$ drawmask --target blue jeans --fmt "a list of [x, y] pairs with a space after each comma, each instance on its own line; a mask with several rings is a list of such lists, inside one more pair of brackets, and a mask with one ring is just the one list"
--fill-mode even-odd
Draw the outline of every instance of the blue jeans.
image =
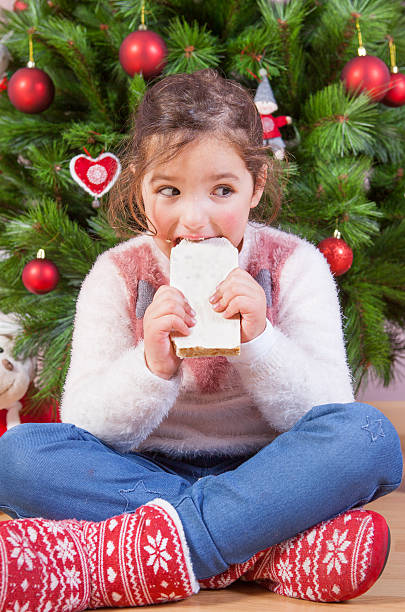
[[359, 403], [315, 406], [292, 427], [254, 455], [236, 458], [201, 457], [193, 462], [173, 459], [154, 453], [121, 453], [104, 444], [90, 433], [71, 424], [23, 424], [12, 429], [0, 438], [0, 508], [13, 517], [44, 517], [56, 519], [73, 518], [98, 521], [123, 513], [130, 512], [156, 497], [165, 499], [176, 508], [183, 525], [197, 580], [223, 572], [231, 564], [243, 562], [259, 551], [286, 539], [322, 521], [389, 493], [399, 486], [402, 473], [402, 457], [398, 435], [389, 420], [373, 406]]

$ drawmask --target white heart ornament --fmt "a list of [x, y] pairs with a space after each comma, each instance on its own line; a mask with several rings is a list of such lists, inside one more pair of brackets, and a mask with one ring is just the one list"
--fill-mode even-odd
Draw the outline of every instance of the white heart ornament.
[[108, 191], [109, 191], [116, 181], [121, 171], [121, 165], [119, 159], [113, 154], [106, 152], [95, 158], [82, 154], [78, 155], [71, 159], [70, 164], [70, 172], [72, 177], [82, 188], [93, 196], [100, 197]]

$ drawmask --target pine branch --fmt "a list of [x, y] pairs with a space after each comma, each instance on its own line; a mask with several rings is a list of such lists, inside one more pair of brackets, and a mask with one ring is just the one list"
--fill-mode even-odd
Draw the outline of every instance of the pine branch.
[[405, 126], [405, 107], [392, 109], [379, 105], [379, 119], [375, 127], [375, 138], [374, 153], [377, 160], [383, 163], [391, 163], [395, 164], [400, 162], [404, 154]]
[[[141, 75], [135, 74], [134, 75], [130, 82], [128, 89], [128, 104], [131, 112], [133, 113], [137, 108], [141, 101], [146, 90], [146, 85], [145, 81]], [[121, 139], [122, 141], [122, 134]]]
[[271, 41], [275, 40], [278, 48], [280, 48], [280, 59], [287, 70], [280, 75], [279, 91], [281, 96], [289, 100], [288, 106], [293, 114], [297, 111], [298, 98], [303, 88], [302, 76], [304, 64], [303, 50], [301, 40], [301, 32], [305, 18], [310, 13], [310, 3], [306, 0], [291, 0], [287, 3], [279, 3], [275, 2], [270, 4], [265, 0], [258, 0], [258, 5], [262, 14], [263, 20], [269, 31]]
[[337, 83], [325, 88], [310, 96], [303, 109], [303, 118], [306, 123], [306, 128], [309, 132], [301, 143], [307, 152], [318, 150], [324, 159], [331, 159], [350, 154], [356, 155], [362, 153], [372, 156], [374, 151], [375, 127], [378, 115], [376, 105], [371, 103], [369, 98], [365, 93], [355, 97], [347, 94], [342, 83]]
[[373, 372], [387, 384], [392, 379], [391, 345], [384, 328], [385, 324], [383, 301], [373, 294], [373, 286], [360, 281], [350, 293], [350, 305], [344, 310], [347, 320], [345, 328], [346, 344], [348, 360], [356, 383], [356, 393], [360, 387], [363, 378], [369, 370]]
[[116, 18], [120, 18], [126, 25], [127, 29], [127, 33], [137, 29], [141, 23], [142, 11], [142, 5], [144, 5], [145, 11], [145, 20], [149, 27], [158, 22], [164, 15], [162, 6], [160, 6], [159, 0], [150, 1], [136, 0], [111, 0], [111, 5], [114, 10]]
[[67, 216], [66, 210], [59, 207], [53, 200], [46, 200], [29, 209], [23, 214], [8, 222], [5, 230], [0, 237], [0, 249], [8, 253], [12, 256], [4, 261], [0, 261], [0, 265], [4, 271], [5, 286], [0, 288], [3, 296], [7, 291], [8, 287], [21, 287], [20, 275], [25, 264], [34, 257], [39, 248], [45, 248], [47, 257], [55, 262], [59, 269], [61, 275], [60, 290], [68, 290], [72, 287], [79, 287], [82, 281], [97, 257], [103, 250], [103, 242], [92, 239], [85, 230]]
[[112, 122], [102, 97], [100, 83], [97, 76], [98, 74], [96, 56], [94, 51], [89, 44], [87, 30], [82, 26], [74, 24], [64, 19], [54, 17], [48, 19], [46, 23], [41, 24], [37, 29], [36, 36], [41, 37], [57, 51], [71, 69], [74, 75], [80, 83], [83, 95], [87, 100], [90, 107], [95, 111], [100, 114], [107, 123]]
[[88, 220], [88, 224], [91, 229], [96, 236], [102, 241], [106, 249], [112, 248], [118, 244], [121, 240], [117, 237], [116, 233], [112, 228], [107, 219], [105, 211], [100, 207], [98, 210], [98, 215]]
[[384, 261], [388, 261], [392, 263], [405, 261], [405, 219], [398, 223], [393, 223], [386, 227], [376, 239], [368, 252], [368, 256], [374, 259], [378, 257], [382, 257]]
[[199, 23], [205, 23], [208, 29], [223, 42], [227, 41], [231, 38], [238, 35], [246, 26], [254, 23], [259, 18], [259, 13], [257, 9], [256, 2], [248, 2], [245, 0], [208, 0], [192, 2], [189, 0], [171, 0], [166, 4], [171, 11], [178, 15], [182, 15], [190, 23], [197, 19]]
[[243, 79], [251, 79], [255, 77], [259, 80], [258, 74], [260, 68], [265, 68], [270, 78], [278, 77], [285, 68], [283, 64], [280, 60], [280, 49], [269, 36], [269, 32], [267, 28], [253, 26], [249, 26], [237, 37], [229, 41], [226, 48], [228, 60], [227, 63], [227, 71]]
[[75, 300], [65, 298], [42, 300], [46, 317], [39, 312], [27, 317], [22, 317], [21, 320], [25, 333], [16, 340], [15, 353], [16, 357], [38, 357], [37, 377], [36, 381], [38, 386], [30, 398], [34, 409], [44, 400], [51, 398], [59, 400], [70, 361], [70, 348], [75, 308]]
[[68, 163], [69, 159], [67, 148], [62, 146], [59, 141], [55, 141], [49, 145], [39, 148], [31, 146], [27, 150], [27, 154], [31, 162], [29, 169], [32, 173], [34, 178], [50, 191], [55, 191], [55, 199], [59, 196], [61, 187], [67, 188], [71, 186], [72, 179], [67, 169], [62, 167]]
[[14, 112], [15, 111], [7, 112], [0, 102], [0, 149], [11, 149], [23, 152], [32, 144], [38, 144], [39, 145], [49, 143], [63, 132], [65, 124], [47, 121], [44, 114], [40, 117], [32, 115], [32, 116]]
[[[113, 7], [113, 3], [105, 0], [92, 0], [84, 4], [78, 3], [74, 10], [74, 18], [83, 25], [90, 31], [101, 32], [100, 28], [100, 24], [111, 24], [114, 20], [122, 24], [121, 20], [117, 18], [117, 12]], [[72, 5], [69, 3], [70, 9]]]
[[[21, 184], [24, 184], [29, 178], [24, 171], [24, 167], [16, 161], [15, 156], [3, 153], [0, 156], [0, 189], [4, 190], [9, 196], [9, 198], [2, 198], [2, 207], [7, 203], [11, 205], [14, 201], [12, 194], [17, 195], [16, 202], [17, 205], [20, 201], [20, 194]], [[14, 206], [9, 207], [14, 210]]]
[[106, 150], [110, 150], [118, 146], [122, 138], [122, 134], [116, 132], [110, 127], [100, 122], [90, 121], [85, 122], [77, 121], [66, 126], [62, 137], [64, 142], [74, 151], [76, 150], [83, 151], [83, 146], [85, 146], [93, 156], [99, 155], [102, 148]]
[[210, 67], [215, 67], [219, 64], [223, 47], [219, 42], [211, 33], [206, 31], [205, 25], [200, 28], [196, 21], [191, 26], [183, 19], [176, 17], [170, 24], [167, 30], [168, 42], [168, 53], [167, 64], [164, 70], [164, 74], [172, 74], [180, 72], [185, 72], [190, 73], [202, 69]]

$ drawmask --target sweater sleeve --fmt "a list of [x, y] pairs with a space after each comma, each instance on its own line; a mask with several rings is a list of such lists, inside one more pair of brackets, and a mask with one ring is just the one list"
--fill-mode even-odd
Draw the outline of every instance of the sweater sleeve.
[[287, 116], [285, 116], [279, 115], [281, 116], [274, 117], [275, 125], [276, 123], [277, 127], [282, 127], [286, 125], [287, 125]]
[[302, 242], [287, 260], [281, 273], [278, 318], [274, 327], [268, 322], [265, 332], [258, 338], [242, 347], [241, 356], [231, 358], [232, 364], [238, 371], [244, 386], [267, 421], [281, 431], [287, 431], [304, 414], [314, 406], [330, 403], [347, 403], [353, 401], [351, 378], [346, 359], [339, 302], [335, 282], [330, 272], [328, 264], [322, 254], [311, 244]]
[[127, 288], [107, 252], [99, 257], [83, 284], [78, 298], [72, 343], [71, 361], [64, 388], [61, 405], [61, 420], [85, 429], [105, 442], [122, 452], [128, 452], [136, 447], [160, 424], [176, 401], [180, 383], [180, 374], [167, 381], [151, 373], [145, 363], [143, 341], [135, 342], [129, 321]]

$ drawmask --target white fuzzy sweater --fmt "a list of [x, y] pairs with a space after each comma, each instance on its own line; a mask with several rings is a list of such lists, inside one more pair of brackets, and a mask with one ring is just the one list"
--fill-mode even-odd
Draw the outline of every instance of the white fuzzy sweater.
[[240, 267], [247, 270], [263, 287], [266, 293], [268, 323], [265, 332], [253, 341], [243, 344], [240, 357], [220, 357], [183, 360], [178, 374], [168, 381], [153, 375], [145, 365], [143, 342], [143, 314], [158, 287], [169, 282], [169, 260], [157, 247], [152, 237], [143, 235], [127, 241], [101, 255], [84, 281], [78, 298], [72, 346], [72, 356], [61, 405], [61, 418], [89, 431], [106, 443], [123, 452], [153, 450], [179, 456], [208, 453], [236, 455], [257, 451], [290, 427], [313, 406], [328, 403], [344, 403], [353, 401], [351, 379], [346, 360], [337, 290], [326, 260], [313, 245], [293, 235], [268, 227], [248, 224], [239, 258]]

